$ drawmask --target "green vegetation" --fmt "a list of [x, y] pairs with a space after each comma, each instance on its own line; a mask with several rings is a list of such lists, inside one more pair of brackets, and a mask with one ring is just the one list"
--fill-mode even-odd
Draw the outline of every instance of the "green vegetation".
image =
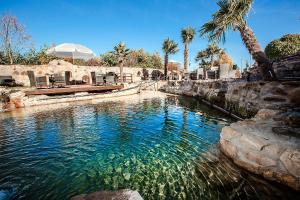
[[0, 64], [5, 65], [13, 64], [32, 65], [40, 65], [47, 64], [52, 60], [56, 59], [56, 57], [47, 55], [46, 52], [49, 46], [45, 45], [41, 49], [37, 50], [33, 48], [29, 49], [29, 51], [24, 53], [23, 54], [14, 52], [12, 53], [12, 57], [13, 63], [11, 63], [10, 56], [2, 52], [2, 54], [0, 51]]
[[273, 41], [268, 44], [265, 49], [265, 52], [269, 59], [276, 59], [281, 57], [291, 55], [296, 53], [300, 51], [300, 34], [289, 34], [285, 35], [279, 39]]
[[119, 65], [120, 71], [120, 77], [122, 83], [123, 81], [123, 65], [125, 60], [130, 52], [130, 49], [127, 48], [125, 43], [121, 42], [114, 47], [114, 51], [111, 52], [117, 59]]
[[276, 77], [272, 69], [272, 65], [260, 45], [251, 29], [247, 24], [246, 17], [252, 6], [253, 0], [219, 0], [218, 2], [219, 10], [212, 15], [212, 20], [204, 24], [201, 29], [200, 32], [201, 35], [207, 35], [210, 41], [225, 41], [225, 32], [230, 29], [236, 31], [237, 29], [240, 33], [243, 41], [249, 52], [257, 63], [260, 68], [261, 74], [265, 80], [272, 80], [276, 78]]
[[142, 49], [138, 49], [140, 50], [132, 50], [130, 54], [129, 53], [128, 58], [126, 62], [126, 66], [133, 66], [145, 68], [156, 68], [161, 69], [162, 67], [162, 61], [160, 56], [159, 53], [157, 53], [151, 54], [146, 52]]
[[164, 76], [165, 80], [167, 77], [168, 64], [168, 60], [169, 54], [174, 54], [178, 52], [179, 51], [178, 46], [178, 44], [174, 42], [176, 41], [170, 40], [168, 37], [165, 41], [164, 39], [162, 50], [163, 50], [165, 54], [164, 70], [164, 74], [165, 78]]
[[205, 50], [200, 50], [197, 55], [195, 59], [196, 63], [197, 62], [201, 61], [200, 65], [202, 65], [204, 73], [203, 74], [203, 79], [206, 79], [207, 77], [207, 70], [212, 68], [216, 62], [214, 58], [215, 58], [215, 55], [219, 55], [220, 56], [223, 52], [224, 54], [224, 50], [223, 50], [215, 44], [214, 43], [209, 45], [208, 46]]
[[188, 72], [188, 46], [192, 41], [194, 37], [195, 33], [195, 29], [194, 29], [190, 27], [187, 28], [183, 29], [182, 29], [181, 33], [182, 41], [184, 44], [184, 68], [185, 72]]
[[209, 45], [208, 44], [207, 50], [206, 48], [207, 53], [210, 57], [210, 67], [211, 69], [214, 65], [214, 59], [215, 55], [219, 55], [221, 54], [223, 50], [220, 48], [214, 43]]
[[209, 65], [210, 64], [206, 61], [209, 57], [209, 55], [207, 51], [205, 50], [200, 50], [197, 54], [197, 55], [195, 59], [196, 63], [197, 62], [201, 61], [200, 65], [203, 67], [203, 79], [206, 79], [207, 77], [207, 68]]
[[112, 53], [111, 52], [107, 52], [107, 53], [100, 55], [100, 57], [102, 65], [112, 67], [112, 66], [116, 66], [118, 63], [117, 57]]
[[[162, 67], [162, 60], [159, 54], [157, 53], [151, 54], [147, 52], [146, 53], [143, 49], [135, 50], [131, 49], [130, 51], [124, 60], [124, 66], [129, 67], [133, 67], [152, 68], [161, 69]], [[115, 66], [118, 64], [118, 60], [116, 56], [111, 52], [107, 52], [107, 53], [100, 55], [101, 65], [108, 66]]]

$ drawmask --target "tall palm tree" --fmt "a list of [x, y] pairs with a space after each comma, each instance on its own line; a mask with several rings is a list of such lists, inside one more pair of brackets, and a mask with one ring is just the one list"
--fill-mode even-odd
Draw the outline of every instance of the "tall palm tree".
[[124, 61], [129, 53], [130, 53], [130, 49], [126, 48], [126, 44], [122, 42], [121, 42], [114, 47], [114, 51], [112, 53], [117, 57], [119, 65], [120, 71], [120, 75], [121, 83], [123, 83], [123, 67]]
[[190, 27], [183, 29], [181, 31], [182, 42], [184, 43], [184, 71], [187, 72], [188, 72], [188, 46], [192, 41], [194, 37], [195, 33], [195, 29], [194, 29]]
[[165, 41], [164, 39], [162, 50], [163, 50], [165, 54], [164, 71], [164, 77], [166, 81], [167, 75], [168, 68], [167, 70], [168, 64], [168, 60], [169, 54], [174, 54], [178, 52], [178, 44], [168, 38]]
[[207, 77], [207, 68], [208, 62], [206, 61], [210, 56], [207, 50], [208, 49], [204, 50], [198, 52], [196, 57], [195, 60], [197, 62], [201, 61], [200, 65], [202, 66], [203, 70], [203, 79], [206, 79]]
[[235, 31], [239, 31], [241, 35], [243, 41], [246, 47], [253, 58], [257, 63], [260, 69], [260, 72], [264, 80], [272, 80], [276, 79], [276, 77], [271, 64], [258, 41], [255, 36], [253, 31], [251, 29], [247, 24], [246, 19], [247, 15], [251, 8], [253, 0], [219, 0], [218, 2], [219, 10], [212, 15], [212, 20], [204, 24], [201, 29], [200, 32], [201, 35], [207, 35], [211, 41], [221, 41], [225, 42], [225, 34], [226, 30], [231, 29]]

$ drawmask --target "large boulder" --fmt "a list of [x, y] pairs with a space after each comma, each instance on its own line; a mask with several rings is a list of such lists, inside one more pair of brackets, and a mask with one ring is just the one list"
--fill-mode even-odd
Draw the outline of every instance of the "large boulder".
[[291, 187], [296, 190], [300, 190], [300, 138], [293, 135], [282, 134], [273, 132], [274, 128], [284, 128], [285, 125], [286, 113], [281, 113], [277, 110], [263, 109], [258, 112], [255, 118], [248, 120], [240, 121], [232, 124], [228, 127], [224, 127], [221, 132], [220, 145], [221, 151], [230, 158], [231, 158], [234, 163], [243, 168], [254, 173], [262, 176], [267, 179], [281, 183]]

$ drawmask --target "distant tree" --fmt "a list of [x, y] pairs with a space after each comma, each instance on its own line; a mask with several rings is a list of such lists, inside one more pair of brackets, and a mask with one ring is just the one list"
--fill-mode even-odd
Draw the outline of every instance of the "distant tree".
[[121, 42], [114, 47], [114, 51], [112, 52], [116, 57], [117, 58], [120, 70], [120, 74], [121, 84], [123, 81], [123, 65], [126, 58], [130, 52], [130, 49], [127, 48], [125, 44], [126, 43]]
[[209, 64], [207, 61], [208, 58], [209, 60], [210, 56], [207, 50], [203, 50], [198, 52], [196, 57], [195, 60], [197, 62], [201, 61], [200, 64], [202, 66], [203, 70], [203, 79], [206, 79], [207, 77], [207, 67]]
[[218, 55], [222, 53], [222, 49], [218, 47], [215, 43], [208, 45], [207, 50], [206, 48], [207, 53], [210, 57], [210, 68], [212, 68], [213, 67], [215, 62], [214, 63], [214, 59], [215, 55]]
[[100, 66], [100, 59], [98, 58], [91, 58], [93, 59], [89, 59], [87, 62], [87, 65], [90, 66]]
[[7, 14], [8, 15], [4, 15], [1, 19], [0, 35], [1, 41], [1, 47], [6, 56], [9, 58], [9, 63], [12, 64], [14, 63], [14, 54], [20, 53], [19, 52], [21, 47], [22, 47], [29, 41], [30, 37], [30, 36], [26, 34], [24, 26], [18, 22], [17, 18], [14, 16]]
[[46, 45], [42, 46], [38, 53], [38, 64], [44, 65], [42, 64], [47, 64], [51, 61], [55, 59], [57, 59], [57, 57], [50, 55], [49, 56], [46, 52], [49, 48], [49, 46], [45, 44]]
[[141, 49], [137, 50], [131, 50], [126, 59], [125, 64], [128, 66], [136, 67], [149, 68], [160, 68], [162, 64], [161, 63], [161, 59], [159, 54], [157, 58], [157, 54], [153, 54], [153, 55], [144, 51], [144, 49]]
[[184, 68], [185, 72], [188, 72], [188, 51], [189, 51], [188, 47], [189, 45], [192, 41], [194, 37], [195, 33], [195, 29], [194, 29], [190, 27], [183, 29], [181, 31], [182, 42], [184, 43]]
[[178, 52], [178, 44], [168, 38], [165, 41], [164, 39], [162, 50], [164, 51], [165, 55], [164, 71], [165, 81], [167, 77], [167, 75], [168, 60], [169, 54], [174, 54]]
[[4, 65], [9, 63], [8, 57], [4, 55], [6, 54], [2, 51], [0, 51], [0, 65]]
[[151, 59], [153, 64], [153, 68], [162, 69], [163, 67], [162, 60], [158, 52], [155, 52], [155, 53], [151, 55]]
[[224, 50], [222, 51], [218, 54], [218, 61], [217, 61], [219, 66], [223, 64], [228, 64], [231, 69], [232, 69], [233, 65], [233, 61], [229, 54], [227, 54]]
[[55, 56], [51, 56], [46, 54], [46, 51], [49, 47], [46, 45], [45, 45], [38, 50], [37, 50], [34, 48], [29, 49], [29, 51], [21, 55], [19, 54], [15, 55], [15, 63], [27, 65], [39, 65], [48, 64], [48, 63], [56, 58]]
[[101, 64], [105, 66], [110, 66], [108, 67], [116, 66], [118, 64], [118, 60], [116, 56], [117, 55], [112, 54], [114, 53], [108, 52], [107, 53], [100, 55]]
[[218, 2], [219, 10], [212, 15], [212, 20], [204, 24], [201, 29], [200, 32], [201, 35], [207, 35], [211, 41], [218, 41], [222, 40], [225, 41], [225, 32], [230, 29], [236, 31], [237, 29], [240, 33], [243, 41], [249, 52], [257, 63], [260, 69], [260, 73], [265, 80], [273, 80], [277, 78], [273, 70], [270, 62], [260, 45], [251, 29], [247, 24], [246, 17], [252, 6], [253, 0], [219, 0]]
[[[152, 68], [156, 68], [158, 69], [162, 68], [162, 60], [159, 54], [157, 53], [152, 54], [144, 51], [143, 49], [138, 49], [140, 50], [130, 50], [127, 55], [123, 62], [123, 66], [132, 67]], [[118, 65], [118, 59], [116, 55], [112, 52], [109, 52], [99, 56], [101, 60], [102, 65], [109, 66], [114, 66]]]
[[276, 59], [285, 56], [291, 55], [296, 53], [300, 51], [300, 34], [287, 34], [282, 37], [271, 42], [266, 46], [265, 51], [266, 55], [271, 59]]

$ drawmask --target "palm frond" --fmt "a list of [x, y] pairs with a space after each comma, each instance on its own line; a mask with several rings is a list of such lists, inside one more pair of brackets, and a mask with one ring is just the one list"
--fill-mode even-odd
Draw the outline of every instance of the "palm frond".
[[162, 50], [167, 54], [174, 54], [178, 52], [179, 51], [178, 46], [178, 45], [175, 41], [168, 38], [165, 41], [164, 39]]
[[244, 26], [246, 23], [245, 17], [246, 17], [250, 9], [253, 2], [253, 0], [219, 0], [217, 3], [218, 7], [219, 5], [219, 10], [212, 15], [212, 20], [206, 23], [201, 27], [200, 31], [200, 35], [203, 36], [207, 36], [210, 41], [220, 41], [225, 42], [225, 32], [229, 29], [236, 29], [236, 28]]
[[190, 43], [193, 39], [195, 34], [195, 29], [191, 27], [188, 27], [181, 30], [181, 32], [182, 42], [186, 44]]

